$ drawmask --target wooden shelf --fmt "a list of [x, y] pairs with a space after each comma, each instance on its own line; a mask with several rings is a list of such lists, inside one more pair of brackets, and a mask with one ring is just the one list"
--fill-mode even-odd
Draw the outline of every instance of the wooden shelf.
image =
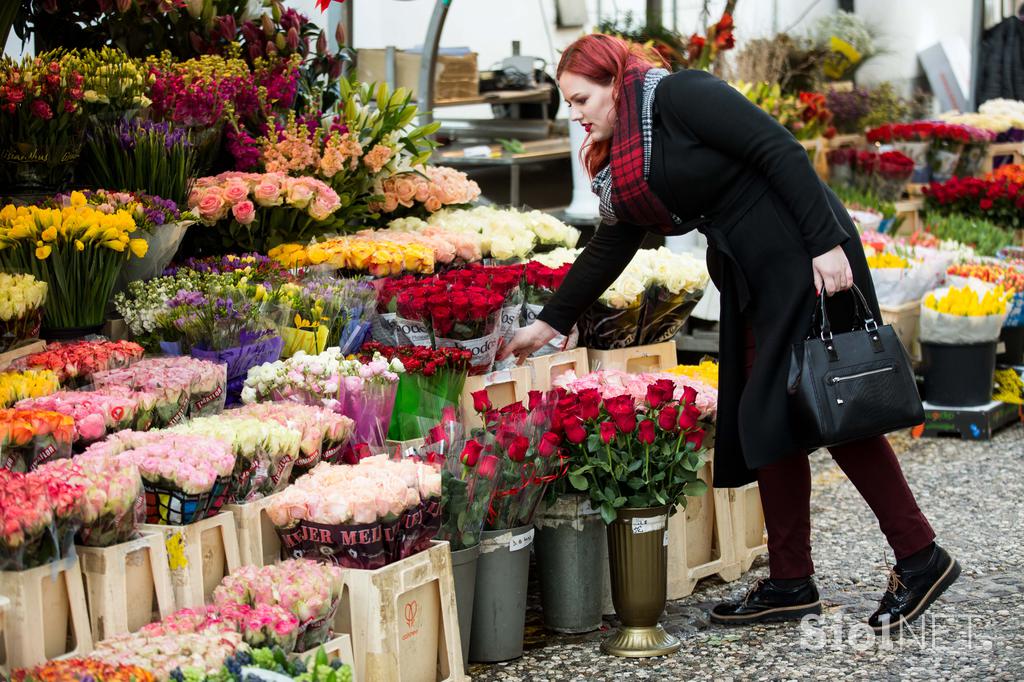
[[462, 149], [448, 151], [440, 150], [434, 154], [435, 160], [448, 165], [518, 165], [524, 163], [531, 163], [563, 158], [568, 158], [572, 151], [568, 137], [543, 140], [530, 141], [523, 143], [525, 152], [513, 154], [505, 152], [500, 145], [489, 145], [492, 153], [487, 157], [466, 156]]
[[552, 88], [549, 84], [544, 86], [527, 90], [494, 91], [471, 97], [436, 100], [433, 104], [434, 108], [483, 104], [505, 104], [545, 102], [550, 99]]

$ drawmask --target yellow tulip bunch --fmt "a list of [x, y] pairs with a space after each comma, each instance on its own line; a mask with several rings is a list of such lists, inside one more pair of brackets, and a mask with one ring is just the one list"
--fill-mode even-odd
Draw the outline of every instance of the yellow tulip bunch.
[[876, 269], [905, 269], [910, 267], [910, 261], [904, 257], [893, 253], [885, 252], [872, 255], [868, 255], [866, 258], [869, 268]]
[[19, 372], [8, 372], [0, 373], [0, 407], [8, 408], [18, 401], [25, 399], [47, 396], [60, 390], [61, 386], [57, 375], [50, 370], [27, 370]]
[[928, 294], [924, 300], [924, 306], [943, 314], [965, 317], [978, 317], [996, 315], [1002, 315], [1006, 313], [1008, 301], [1012, 298], [1014, 292], [1008, 292], [1000, 285], [980, 295], [975, 289], [968, 287], [952, 288], [943, 296], [939, 298], [933, 293]]
[[414, 243], [400, 243], [373, 240], [356, 237], [339, 237], [310, 245], [306, 247], [299, 244], [283, 244], [270, 250], [267, 254], [287, 268], [298, 268], [325, 264], [335, 268], [365, 272], [378, 277], [397, 275], [405, 273], [430, 274], [434, 269], [434, 253], [431, 247]]
[[136, 223], [131, 214], [122, 209], [107, 215], [89, 204], [82, 192], [73, 192], [68, 206], [52, 208], [4, 206], [0, 211], [0, 269], [12, 272], [27, 272], [48, 285], [49, 293], [43, 326], [54, 329], [100, 326], [104, 320], [105, 308], [124, 263], [133, 256], [143, 258], [149, 249], [145, 239], [130, 237], [136, 230]]
[[0, 251], [28, 242], [35, 242], [35, 258], [45, 261], [55, 249], [72, 246], [78, 252], [84, 251], [87, 247], [105, 248], [118, 252], [129, 251], [137, 257], [144, 257], [148, 249], [148, 243], [143, 238], [132, 239], [129, 235], [136, 230], [135, 219], [126, 211], [118, 211], [112, 214], [105, 214], [88, 205], [82, 192], [72, 192], [70, 206], [62, 208], [17, 207], [13, 205], [7, 205], [0, 209]]

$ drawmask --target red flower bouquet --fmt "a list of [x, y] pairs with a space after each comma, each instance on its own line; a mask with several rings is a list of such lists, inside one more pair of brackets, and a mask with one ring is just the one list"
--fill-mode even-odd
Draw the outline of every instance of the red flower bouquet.
[[133, 342], [123, 341], [78, 341], [67, 343], [51, 343], [45, 351], [28, 356], [21, 363], [30, 368], [51, 370], [55, 372], [65, 388], [72, 388], [90, 382], [93, 373], [126, 366], [134, 360], [141, 358], [144, 352], [143, 347]]
[[[489, 266], [474, 264], [463, 269], [449, 271], [440, 278], [454, 284], [461, 283], [490, 290], [504, 297], [499, 324], [499, 337], [505, 344], [510, 341], [519, 327], [524, 301], [523, 281], [524, 273], [524, 266], [520, 264], [499, 266]], [[514, 365], [514, 360], [509, 359], [509, 366]]]
[[932, 183], [924, 189], [926, 208], [938, 211], [945, 214], [960, 214], [989, 221], [1007, 229], [1019, 229], [1022, 224], [1021, 216], [1024, 209], [1024, 185], [1004, 180], [986, 180], [975, 178], [962, 178], [954, 177], [943, 183]]
[[935, 123], [925, 121], [918, 121], [913, 123], [899, 124], [885, 124], [868, 131], [866, 135], [869, 143], [892, 144], [894, 148], [911, 158], [914, 163], [915, 170], [911, 180], [915, 182], [928, 182], [930, 178], [929, 151]]
[[22, 570], [42, 565], [59, 558], [71, 547], [79, 522], [79, 502], [85, 490], [82, 486], [67, 482], [46, 472], [23, 474], [0, 468], [0, 557], [0, 570]]
[[874, 185], [875, 193], [884, 201], [897, 201], [901, 196], [907, 183], [912, 177], [914, 170], [914, 162], [904, 154], [898, 151], [889, 151], [881, 154], [878, 158], [877, 171]]
[[[545, 305], [549, 302], [571, 268], [571, 263], [564, 264], [556, 268], [552, 268], [535, 261], [526, 264], [525, 281], [525, 298], [522, 313], [522, 326], [533, 323]], [[537, 357], [575, 348], [578, 344], [579, 334], [578, 329], [574, 326], [568, 337], [559, 334], [532, 355]]]
[[846, 147], [827, 151], [827, 161], [829, 169], [829, 182], [833, 184], [844, 185], [849, 185], [853, 183], [853, 169], [855, 164], [857, 153], [856, 149], [852, 147]]

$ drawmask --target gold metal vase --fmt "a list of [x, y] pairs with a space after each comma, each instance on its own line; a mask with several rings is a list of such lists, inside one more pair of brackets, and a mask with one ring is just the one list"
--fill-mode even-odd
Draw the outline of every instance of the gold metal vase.
[[672, 654], [682, 646], [677, 638], [666, 632], [658, 622], [665, 608], [667, 585], [667, 552], [666, 537], [669, 506], [647, 508], [619, 508], [617, 519], [607, 527], [608, 550], [612, 597], [616, 613], [622, 623], [619, 629], [601, 644], [602, 653], [624, 657], [651, 657]]

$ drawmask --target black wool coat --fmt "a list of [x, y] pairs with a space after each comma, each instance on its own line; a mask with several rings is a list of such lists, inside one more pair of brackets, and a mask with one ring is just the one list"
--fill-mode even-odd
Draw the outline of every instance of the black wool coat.
[[[715, 442], [714, 483], [717, 487], [737, 487], [756, 480], [755, 470], [798, 450], [790, 420], [786, 382], [792, 346], [807, 337], [815, 302], [811, 259], [842, 244], [857, 282], [877, 319], [879, 312], [867, 264], [855, 227], [838, 198], [817, 177], [806, 151], [784, 127], [726, 83], [702, 71], [682, 71], [663, 78], [655, 93], [654, 132], [649, 187], [686, 224], [681, 230], [698, 229], [709, 238], [708, 267], [721, 295], [719, 394]], [[623, 224], [600, 226], [539, 318], [564, 334], [625, 268], [646, 236], [644, 228]], [[828, 303], [834, 330], [853, 326], [852, 296], [841, 293]], [[744, 371], [746, 325], [752, 328], [758, 353], [748, 382]]]
[[980, 65], [978, 82], [976, 88], [976, 101], [980, 104], [990, 99], [1003, 98], [1018, 100], [1024, 99], [1024, 22], [1015, 17], [1010, 17], [985, 32], [979, 53]]

